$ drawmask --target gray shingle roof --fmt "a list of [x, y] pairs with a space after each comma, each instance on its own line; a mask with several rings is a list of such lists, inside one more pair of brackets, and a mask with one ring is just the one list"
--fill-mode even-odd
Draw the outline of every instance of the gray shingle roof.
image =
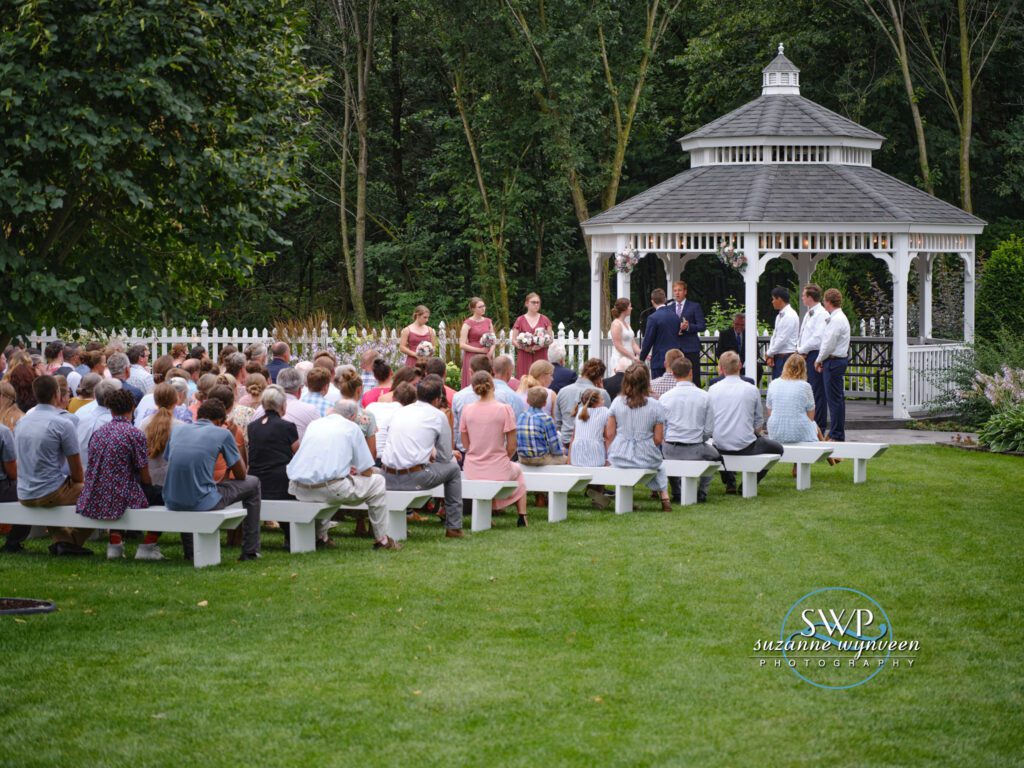
[[771, 136], [788, 137], [847, 137], [877, 140], [884, 140], [883, 136], [799, 95], [764, 95], [754, 100], [684, 136], [680, 141], [703, 138]]
[[761, 72], [798, 72], [800, 71], [784, 54], [779, 53]]
[[585, 222], [584, 226], [607, 224], [676, 224], [725, 222], [846, 223], [894, 223], [978, 226], [985, 224], [982, 220], [872, 167], [817, 164], [702, 165], [683, 172], [625, 201]]

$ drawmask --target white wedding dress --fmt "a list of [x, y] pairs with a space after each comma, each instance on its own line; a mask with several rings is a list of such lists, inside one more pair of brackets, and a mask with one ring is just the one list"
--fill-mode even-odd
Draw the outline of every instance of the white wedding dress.
[[[635, 333], [628, 323], [628, 318], [626, 321], [618, 320], [622, 328], [621, 339], [621, 346], [628, 350], [632, 350], [632, 346], [635, 338]], [[609, 368], [606, 373], [606, 377], [614, 374], [619, 360], [623, 357], [615, 346], [613, 341]]]

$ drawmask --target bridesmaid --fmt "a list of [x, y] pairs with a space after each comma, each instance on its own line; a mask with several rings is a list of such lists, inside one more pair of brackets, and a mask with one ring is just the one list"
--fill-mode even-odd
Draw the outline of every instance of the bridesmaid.
[[416, 349], [419, 344], [425, 341], [430, 341], [434, 348], [434, 356], [439, 352], [437, 335], [435, 331], [427, 325], [430, 315], [430, 311], [426, 306], [420, 305], [413, 310], [413, 322], [409, 325], [402, 329], [399, 343], [400, 351], [408, 356], [404, 364], [414, 368], [418, 360]]
[[490, 318], [485, 317], [486, 305], [480, 297], [474, 297], [469, 300], [471, 316], [465, 320], [461, 328], [459, 344], [462, 351], [462, 363], [461, 388], [469, 387], [472, 374], [470, 367], [470, 360], [474, 355], [484, 354], [493, 359], [494, 347], [483, 347], [480, 342], [481, 337], [486, 333], [493, 333], [493, 324]]
[[547, 360], [548, 351], [546, 347], [523, 347], [518, 342], [519, 335], [523, 333], [533, 333], [539, 328], [544, 327], [549, 334], [553, 334], [553, 327], [551, 321], [544, 315], [540, 313], [541, 300], [537, 293], [529, 293], [525, 300], [526, 313], [517, 318], [512, 328], [512, 340], [517, 349], [516, 360], [516, 377], [520, 378], [528, 374], [531, 366], [536, 360]]

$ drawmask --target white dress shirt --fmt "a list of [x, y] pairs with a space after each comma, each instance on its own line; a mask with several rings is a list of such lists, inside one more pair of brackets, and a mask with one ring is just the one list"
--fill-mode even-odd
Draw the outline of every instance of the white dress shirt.
[[820, 303], [808, 308], [801, 325], [797, 350], [801, 355], [806, 355], [820, 348], [828, 313]]
[[330, 413], [309, 424], [297, 452], [287, 466], [287, 474], [290, 481], [306, 485], [314, 485], [346, 477], [350, 474], [351, 469], [361, 472], [375, 466], [361, 429], [353, 422], [337, 413]]
[[397, 469], [405, 469], [429, 463], [435, 451], [437, 462], [446, 463], [452, 461], [452, 438], [450, 426], [446, 417], [441, 411], [422, 401], [418, 401], [400, 409], [392, 418], [385, 447], [381, 457], [382, 464], [386, 467]]
[[848, 357], [851, 334], [851, 328], [848, 319], [840, 307], [831, 312], [825, 324], [818, 360], [823, 361], [831, 357], [844, 358]]
[[[111, 422], [113, 417], [109, 409], [98, 404], [91, 408], [81, 408], [75, 415], [78, 420], [76, 429], [79, 445], [81, 461], [84, 469], [88, 464], [88, 455], [89, 441], [94, 433], [104, 425]], [[89, 405], [96, 404], [94, 400]]]
[[759, 391], [755, 386], [742, 380], [739, 375], [727, 376], [709, 388], [708, 393], [714, 418], [713, 433], [714, 444], [721, 450], [732, 451], [744, 449], [756, 440], [755, 430], [762, 426], [764, 422], [762, 405]]
[[664, 394], [659, 400], [666, 412], [665, 441], [673, 443], [680, 443], [689, 445], [702, 443], [712, 436], [714, 428], [714, 416], [708, 393], [697, 387], [690, 381], [677, 382], [675, 387]]
[[775, 326], [766, 355], [771, 356], [796, 352], [800, 331], [800, 322], [799, 317], [795, 310], [787, 304], [777, 315], [775, 321]]

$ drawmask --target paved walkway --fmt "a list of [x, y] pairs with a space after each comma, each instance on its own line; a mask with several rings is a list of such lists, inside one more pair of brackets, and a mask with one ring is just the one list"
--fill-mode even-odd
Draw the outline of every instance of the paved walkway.
[[[951, 442], [955, 433], [943, 431], [930, 431], [903, 429], [852, 430], [848, 429], [846, 433], [846, 440], [852, 442], [872, 442], [887, 443], [891, 445], [914, 445], [944, 443]], [[961, 435], [968, 436], [976, 440], [977, 433], [961, 433]]]

